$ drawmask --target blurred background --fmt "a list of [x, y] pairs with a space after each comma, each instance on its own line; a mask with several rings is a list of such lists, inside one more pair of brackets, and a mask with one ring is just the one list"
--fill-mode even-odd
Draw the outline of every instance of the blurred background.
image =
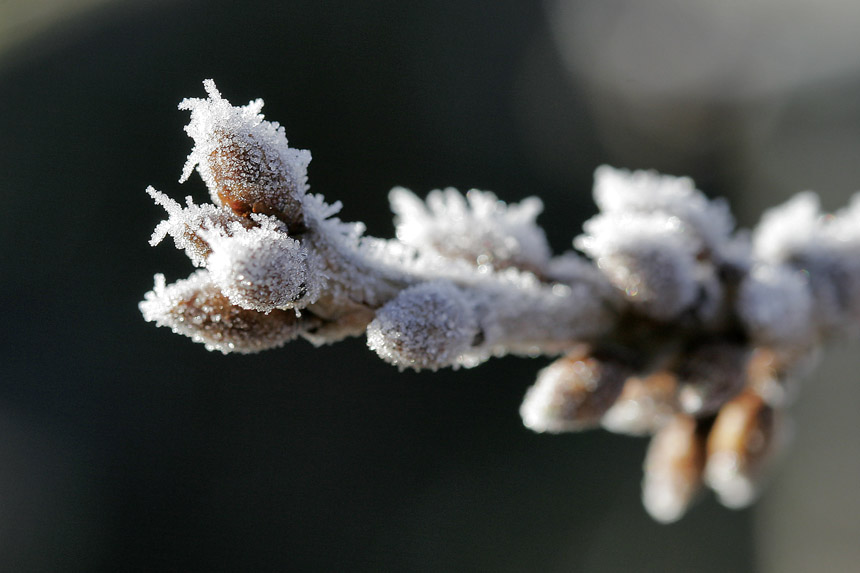
[[601, 163], [692, 176], [708, 195], [729, 197], [741, 226], [754, 225], [763, 209], [809, 187], [822, 193], [825, 208], [838, 209], [860, 185], [860, 4], [843, 0], [753, 0], [716, 3], [699, 0], [396, 1], [0, 0], [0, 237], [0, 301], [0, 569], [12, 571], [219, 570], [284, 571], [849, 571], [860, 561], [860, 439], [856, 343], [831, 349], [795, 405], [795, 443], [763, 499], [750, 511], [725, 511], [708, 496], [678, 524], [661, 527], [646, 516], [638, 500], [644, 441], [600, 432], [542, 437], [523, 429], [517, 411], [522, 395], [546, 360], [500, 359], [470, 371], [401, 374], [372, 355], [358, 339], [317, 350], [303, 342], [255, 356], [220, 356], [142, 320], [136, 306], [158, 271], [175, 281], [193, 270], [184, 255], [166, 244], [152, 250], [146, 241], [163, 214], [142, 191], [150, 184], [174, 197], [207, 196], [200, 180], [176, 183], [191, 143], [182, 130], [188, 115], [175, 109], [182, 97], [203, 97], [202, 80], [210, 77], [235, 105], [262, 96], [268, 118], [283, 123], [293, 146], [312, 150], [311, 188], [345, 204], [343, 219], [366, 221], [370, 234], [390, 236], [393, 231], [385, 193], [396, 184], [422, 193], [444, 186], [491, 189], [508, 202], [539, 194], [547, 207], [541, 219], [556, 250], [564, 250], [595, 209], [590, 196], [592, 172]]

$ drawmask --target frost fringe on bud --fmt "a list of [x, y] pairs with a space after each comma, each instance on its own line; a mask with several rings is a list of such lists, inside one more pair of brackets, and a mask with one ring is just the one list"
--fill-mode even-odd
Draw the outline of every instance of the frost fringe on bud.
[[540, 371], [520, 410], [525, 426], [537, 432], [566, 432], [598, 427], [625, 434], [654, 436], [645, 461], [643, 504], [660, 523], [678, 520], [705, 486], [725, 505], [734, 508], [751, 504], [771, 462], [784, 443], [792, 390], [827, 339], [855, 331], [860, 320], [860, 193], [847, 208], [832, 215], [821, 214], [816, 195], [807, 192], [766, 213], [751, 234], [736, 229], [727, 205], [698, 191], [690, 179], [601, 167], [595, 173], [594, 197], [600, 210], [572, 243], [585, 257], [571, 251], [554, 256], [536, 220], [543, 206], [537, 197], [507, 206], [490, 192], [432, 191], [424, 201], [402, 187], [389, 194], [396, 221], [396, 240], [364, 236], [364, 225], [337, 219], [340, 203], [328, 204], [306, 184], [310, 152], [289, 147], [283, 128], [263, 118], [261, 99], [237, 108], [224, 99], [211, 80], [204, 81], [207, 99], [185, 99], [179, 107], [192, 113], [186, 132], [195, 142], [180, 181], [197, 171], [209, 189], [212, 204], [179, 203], [150, 187], [146, 192], [168, 213], [150, 239], [153, 246], [169, 236], [199, 270], [169, 286], [161, 274], [139, 307], [145, 319], [222, 352], [252, 353], [277, 347], [300, 336], [319, 346], [364, 333], [371, 351], [402, 370], [471, 367], [502, 354], [554, 357], [555, 361]]

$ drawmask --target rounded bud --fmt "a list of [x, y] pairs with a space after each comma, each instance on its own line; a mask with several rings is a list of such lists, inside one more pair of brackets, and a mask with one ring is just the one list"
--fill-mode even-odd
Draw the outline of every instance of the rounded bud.
[[471, 348], [480, 330], [477, 320], [469, 302], [461, 290], [448, 281], [438, 281], [416, 285], [404, 290], [378, 310], [374, 319], [367, 327], [367, 345], [386, 361], [401, 368], [428, 369], [459, 365], [459, 358]]
[[628, 250], [601, 257], [598, 261], [599, 267], [616, 287], [623, 292], [626, 299], [639, 311], [658, 320], [668, 320], [678, 315], [695, 301], [699, 289], [693, 271], [695, 264], [686, 251], [659, 248], [635, 247], [631, 245]]
[[277, 308], [301, 308], [314, 301], [320, 290], [318, 273], [314, 273], [308, 260], [308, 253], [298, 242], [285, 234], [269, 228], [257, 228], [246, 230], [235, 227], [233, 236], [225, 236], [208, 233], [203, 235], [213, 250], [206, 263], [214, 282], [234, 305], [266, 313]]

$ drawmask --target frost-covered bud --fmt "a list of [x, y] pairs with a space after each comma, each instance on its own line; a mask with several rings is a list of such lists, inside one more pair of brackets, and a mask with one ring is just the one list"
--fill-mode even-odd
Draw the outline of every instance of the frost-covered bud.
[[471, 348], [480, 330], [475, 314], [463, 291], [448, 281], [437, 281], [421, 284], [405, 289], [378, 310], [375, 319], [367, 326], [367, 345], [384, 360], [400, 368], [427, 369], [435, 370], [442, 367], [460, 365], [459, 358]]
[[292, 311], [275, 310], [265, 314], [235, 306], [213, 283], [207, 271], [199, 270], [186, 279], [167, 286], [163, 275], [156, 275], [154, 289], [146, 294], [139, 306], [146, 321], [171, 328], [173, 332], [190, 337], [193, 341], [205, 344], [207, 350], [217, 350], [223, 353], [253, 353], [281, 346], [294, 339], [304, 330], [316, 327], [319, 321], [310, 315], [299, 317]]
[[599, 358], [575, 352], [557, 360], [539, 372], [536, 382], [527, 392], [520, 408], [520, 412], [524, 425], [533, 431], [556, 433], [581, 430], [596, 427], [603, 416], [616, 400], [632, 370], [625, 362], [610, 356]]
[[691, 306], [697, 299], [699, 288], [697, 277], [697, 255], [702, 244], [687, 232], [678, 218], [659, 213], [633, 216], [599, 215], [584, 224], [587, 234], [576, 238], [575, 245], [596, 260], [598, 268], [636, 309], [646, 315], [659, 320], [669, 320]]
[[783, 266], [759, 265], [752, 269], [740, 285], [737, 301], [737, 313], [753, 339], [762, 344], [790, 345], [808, 342], [814, 334], [814, 322], [812, 316], [812, 299], [805, 275], [796, 270]]
[[540, 273], [550, 258], [550, 249], [544, 232], [534, 221], [543, 208], [542, 202], [533, 196], [517, 204], [506, 205], [492, 193], [472, 189], [464, 196], [451, 187], [443, 191], [433, 191], [427, 196], [426, 203], [405, 188], [394, 188], [390, 194], [390, 202], [396, 217], [396, 233], [399, 240], [425, 253], [432, 252], [450, 259], [464, 260], [481, 269], [501, 269], [512, 267]]
[[685, 413], [697, 416], [703, 416], [716, 412], [723, 404], [741, 391], [747, 382], [746, 374], [750, 351], [746, 346], [738, 343], [716, 340], [701, 342], [685, 353], [676, 369], [679, 385], [678, 398], [681, 408]]
[[721, 409], [708, 436], [705, 480], [708, 486], [714, 490], [722, 504], [731, 508], [743, 507], [754, 501], [763, 471], [785, 441], [785, 436], [773, 409], [756, 393], [748, 391], [739, 395]]
[[653, 248], [646, 245], [631, 246], [629, 250], [608, 255], [599, 259], [598, 266], [634, 307], [650, 317], [660, 320], [668, 320], [678, 315], [696, 301], [697, 287], [692, 270], [694, 265], [692, 258], [685, 255], [684, 251], [673, 251], [663, 248]]
[[818, 197], [813, 193], [808, 192], [799, 194], [784, 204], [766, 212], [753, 235], [753, 252], [759, 259], [771, 264], [783, 264], [801, 272], [807, 277], [812, 300], [812, 317], [819, 329], [825, 333], [856, 330], [860, 317], [860, 232], [860, 196], [856, 196], [850, 207], [831, 216], [820, 213]]
[[678, 414], [651, 439], [644, 465], [642, 499], [644, 507], [655, 520], [662, 523], [671, 523], [681, 518], [701, 487], [705, 455], [705, 441], [703, 433], [699, 431], [696, 420], [689, 416]]
[[306, 230], [301, 201], [307, 189], [307, 167], [310, 161], [309, 151], [289, 148], [283, 127], [265, 120], [260, 112], [263, 105], [262, 100], [256, 100], [243, 107], [235, 107], [222, 97], [210, 79], [204, 82], [209, 99], [185, 99], [178, 108], [191, 111], [191, 121], [185, 130], [195, 140], [195, 146], [188, 158], [181, 181], [186, 180], [195, 166], [208, 186], [214, 203], [230, 207], [237, 214], [261, 213], [277, 217], [288, 225], [292, 234]]
[[623, 389], [617, 400], [602, 418], [601, 423], [604, 428], [613, 432], [634, 435], [645, 435], [653, 433], [667, 424], [674, 416], [678, 410], [677, 397], [677, 378], [668, 372], [660, 372], [643, 378], [631, 376], [624, 384]]
[[308, 252], [300, 243], [272, 225], [266, 225], [248, 230], [238, 226], [232, 227], [233, 235], [227, 236], [205, 231], [202, 236], [210, 244], [212, 251], [206, 263], [213, 281], [234, 305], [262, 312], [268, 312], [277, 308], [303, 308], [317, 299], [323, 285], [321, 274], [309, 260]]

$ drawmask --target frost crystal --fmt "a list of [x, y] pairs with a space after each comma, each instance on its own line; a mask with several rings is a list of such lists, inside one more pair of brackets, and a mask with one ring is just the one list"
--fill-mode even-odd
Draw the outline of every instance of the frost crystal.
[[550, 251], [544, 231], [534, 222], [543, 208], [542, 202], [533, 196], [520, 203], [507, 206], [492, 193], [472, 190], [464, 196], [453, 188], [429, 193], [425, 203], [405, 188], [396, 188], [390, 192], [391, 205], [396, 217], [396, 233], [399, 240], [422, 251], [438, 253], [445, 257], [466, 260], [477, 266], [487, 268], [504, 268], [512, 266], [541, 269], [550, 258]]
[[554, 257], [536, 220], [543, 206], [535, 197], [508, 206], [490, 192], [432, 191], [424, 201], [401, 187], [390, 192], [397, 239], [365, 237], [363, 223], [345, 223], [336, 217], [341, 207], [307, 191], [308, 152], [289, 147], [283, 128], [261, 116], [262, 99], [236, 108], [206, 79], [207, 99], [184, 99], [179, 108], [192, 112], [186, 131], [194, 141], [181, 181], [197, 170], [209, 189], [212, 204], [179, 203], [150, 187], [147, 192], [167, 213], [150, 240], [154, 246], [168, 236], [201, 269], [169, 286], [161, 274], [139, 307], [145, 319], [224, 353], [252, 353], [279, 346], [299, 336], [319, 345], [362, 334], [379, 357], [400, 368], [473, 367], [492, 357], [510, 354], [553, 357], [524, 397], [520, 412], [525, 426], [539, 432], [575, 431], [601, 426], [613, 432], [653, 436], [646, 459], [642, 493], [644, 508], [659, 522], [679, 520], [705, 485], [729, 508], [750, 504], [785, 435], [785, 410], [797, 378], [805, 374], [825, 339], [856, 328], [860, 318], [860, 195], [835, 215], [822, 215], [816, 195], [807, 192], [766, 213], [753, 233], [737, 232], [725, 202], [708, 199], [689, 179], [601, 166], [595, 173], [594, 197], [600, 209], [573, 243], [588, 258], [569, 252]]

